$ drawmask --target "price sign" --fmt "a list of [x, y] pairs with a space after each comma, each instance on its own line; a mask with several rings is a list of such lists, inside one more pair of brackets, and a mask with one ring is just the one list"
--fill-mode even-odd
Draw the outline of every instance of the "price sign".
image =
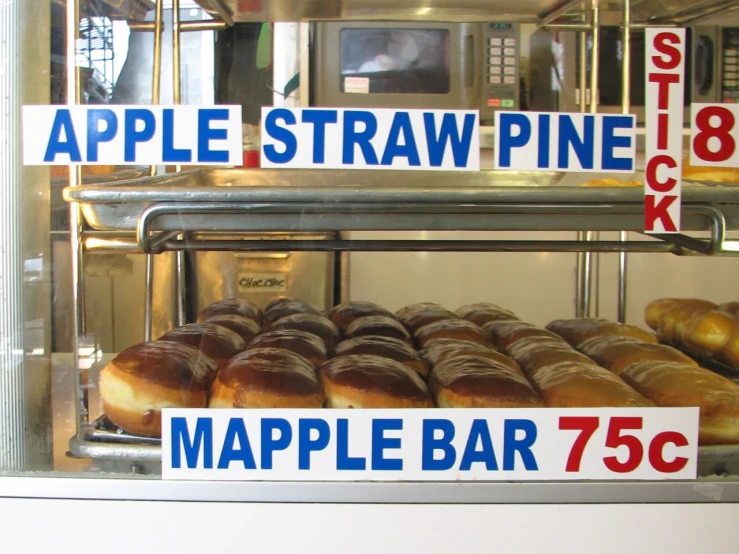
[[167, 409], [162, 412], [162, 465], [163, 479], [207, 480], [340, 481], [471, 481], [552, 480], [695, 479], [697, 471], [698, 408], [606, 408], [582, 409], [314, 410], [265, 410]]
[[695, 166], [728, 167], [734, 168], [739, 167], [739, 151], [736, 146], [739, 139], [739, 128], [737, 124], [739, 117], [739, 104], [710, 104], [698, 103], [691, 106], [691, 140], [690, 163]]

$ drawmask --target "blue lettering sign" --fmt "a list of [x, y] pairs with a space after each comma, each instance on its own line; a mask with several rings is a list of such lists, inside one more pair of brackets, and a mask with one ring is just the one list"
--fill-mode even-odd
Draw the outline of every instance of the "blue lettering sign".
[[618, 147], [631, 147], [631, 138], [622, 136], [618, 137], [614, 134], [615, 129], [631, 129], [633, 125], [633, 118], [629, 116], [612, 116], [603, 119], [602, 159], [601, 163], [603, 170], [615, 170], [634, 171], [634, 161], [632, 157], [620, 158], [614, 156], [614, 149]]
[[[118, 121], [114, 112], [109, 109], [90, 109], [87, 113], [87, 162], [98, 162], [98, 146], [100, 142], [109, 142], [116, 136], [118, 128]], [[100, 129], [100, 123], [104, 123], [104, 128]]]
[[366, 469], [366, 458], [362, 457], [350, 457], [348, 453], [349, 444], [348, 419], [344, 418], [337, 419], [337, 460], [336, 465], [338, 470], [358, 471]]
[[192, 161], [192, 151], [189, 149], [178, 149], [174, 148], [174, 109], [163, 109], [163, 158], [165, 162], [174, 163], [186, 163]]
[[[446, 419], [424, 419], [422, 433], [422, 469], [425, 471], [442, 471], [451, 469], [454, 465], [456, 460], [456, 451], [451, 442], [455, 435], [455, 428], [453, 423]], [[435, 452], [440, 451], [444, 454], [440, 459], [435, 459]], [[441, 431], [441, 437], [436, 437], [437, 431]]]
[[[155, 115], [150, 110], [144, 109], [130, 109], [125, 111], [124, 136], [124, 158], [125, 162], [135, 162], [136, 158], [136, 147], [138, 143], [150, 141], [155, 134], [156, 126]], [[139, 121], [144, 125], [141, 129], [137, 129]]]
[[549, 153], [550, 116], [549, 114], [539, 114], [538, 123], [538, 157], [537, 164], [539, 168], [548, 168], [550, 156]]
[[[82, 158], [76, 136], [69, 109], [59, 109], [56, 114], [50, 134], [50, 138], [47, 147], [44, 158], [44, 162], [54, 162], [58, 154], [69, 154], [71, 162], [82, 162]], [[62, 140], [62, 131], [64, 133], [66, 140]]]
[[[309, 418], [299, 420], [298, 428], [299, 442], [299, 455], [298, 466], [300, 470], [310, 470], [310, 457], [311, 453], [323, 450], [328, 446], [330, 438], [330, 429], [328, 424], [324, 419]], [[317, 435], [315, 439], [311, 438], [311, 431], [316, 431]]]
[[[290, 444], [292, 440], [292, 429], [289, 422], [282, 418], [264, 418], [261, 422], [261, 469], [273, 469], [273, 452], [278, 451], [285, 450]], [[273, 435], [275, 430], [279, 431], [279, 435], [276, 439]]]
[[[500, 113], [499, 129], [495, 131], [500, 133], [499, 146], [500, 151], [499, 158], [499, 166], [502, 168], [507, 168], [511, 166], [511, 150], [526, 145], [531, 137], [531, 125], [527, 116], [523, 114], [511, 113]], [[518, 131], [514, 134], [514, 128]]]
[[[486, 419], [475, 419], [472, 424], [463, 456], [459, 468], [462, 471], [470, 471], [472, 463], [479, 462], [484, 463], [487, 470], [492, 471], [498, 470], [498, 466], [495, 457], [492, 441]], [[481, 449], [477, 450], [477, 443], [480, 442]]]
[[187, 468], [196, 468], [201, 449], [203, 453], [203, 469], [213, 469], [213, 426], [211, 418], [197, 418], [194, 440], [190, 438], [186, 417], [172, 417], [171, 422], [171, 452], [172, 468], [177, 469], [181, 468], [181, 452], [184, 448]]
[[224, 129], [212, 129], [210, 125], [212, 121], [227, 121], [229, 113], [227, 109], [202, 109], [198, 111], [198, 163], [223, 163], [228, 162], [228, 150], [210, 150], [210, 140], [225, 140], [228, 132]]
[[273, 163], [283, 164], [292, 160], [295, 156], [297, 152], [297, 141], [295, 136], [289, 129], [277, 125], [278, 121], [282, 121], [287, 125], [296, 125], [296, 119], [294, 113], [286, 109], [276, 109], [269, 112], [265, 120], [265, 132], [271, 137], [284, 144], [284, 151], [280, 152], [272, 145], [265, 145], [263, 150], [266, 158]]
[[565, 114], [560, 114], [559, 120], [558, 165], [560, 169], [566, 169], [569, 165], [569, 145], [571, 144], [582, 168], [585, 169], [593, 169], [594, 165], [594, 124], [595, 118], [591, 115], [586, 115], [584, 119], [584, 136], [581, 138], [575, 127], [571, 117]]
[[[256, 469], [256, 465], [245, 425], [244, 420], [240, 418], [231, 418], [227, 430], [218, 464], [218, 469], [228, 469], [232, 461], [238, 461], [242, 462], [245, 469]], [[239, 448], [235, 447], [238, 440]]]
[[443, 114], [440, 131], [437, 136], [434, 114], [430, 113], [424, 113], [424, 120], [430, 165], [434, 167], [441, 167], [447, 143], [450, 143], [455, 167], [466, 167], [470, 151], [473, 130], [475, 123], [475, 114], [466, 114], [464, 118], [462, 137], [459, 136], [455, 115], [450, 113]]
[[395, 438], [385, 437], [385, 431], [394, 430], [402, 430], [403, 426], [403, 419], [374, 419], [372, 423], [372, 470], [389, 471], [399, 471], [403, 469], [403, 459], [384, 458], [384, 451], [388, 449], [399, 449], [401, 446], [401, 438]]
[[[503, 471], [514, 471], [515, 461], [515, 453], [519, 454], [527, 471], [538, 471], [538, 465], [531, 449], [537, 438], [537, 429], [536, 425], [533, 421], [525, 419], [506, 419], [504, 425], [504, 438]], [[516, 436], [518, 431], [523, 431], [523, 437], [519, 438]]]
[[[377, 131], [377, 119], [373, 113], [365, 111], [348, 110], [344, 112], [343, 146], [342, 160], [344, 164], [354, 164], [355, 158], [355, 146], [359, 146], [365, 162], [369, 165], [377, 165], [378, 161], [376, 153], [370, 141], [375, 135]], [[357, 130], [357, 123], [363, 123], [365, 128], [361, 131]]]
[[[410, 166], [420, 166], [421, 164], [409, 114], [406, 112], [399, 112], [395, 114], [388, 138], [386, 147], [382, 157], [381, 165], [391, 165], [396, 157], [406, 157]], [[403, 137], [403, 145], [400, 144], [401, 133]]]
[[320, 164], [325, 163], [325, 137], [327, 124], [336, 124], [338, 119], [337, 110], [302, 110], [302, 123], [309, 123], [313, 125], [313, 163]]

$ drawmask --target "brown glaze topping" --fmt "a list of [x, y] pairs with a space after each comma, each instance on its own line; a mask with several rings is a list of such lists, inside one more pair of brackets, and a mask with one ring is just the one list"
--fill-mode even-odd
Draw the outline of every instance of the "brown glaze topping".
[[524, 376], [507, 365], [486, 358], [470, 355], [447, 359], [433, 368], [431, 376], [435, 384], [458, 394], [469, 396], [488, 396], [498, 398], [512, 398], [535, 405], [540, 403], [539, 397]]
[[492, 321], [505, 320], [514, 320], [518, 319], [514, 313], [510, 311], [493, 304], [487, 303], [475, 303], [463, 306], [456, 310], [456, 315], [481, 327], [487, 323]]
[[449, 357], [457, 354], [463, 351], [468, 354], [479, 353], [483, 353], [496, 350], [492, 345], [485, 345], [471, 341], [455, 339], [434, 339], [427, 342], [421, 352], [422, 357], [428, 361], [432, 366]]
[[227, 387], [241, 391], [290, 395], [312, 395], [322, 391], [314, 368], [310, 362], [298, 354], [283, 349], [271, 348], [265, 348], [257, 350], [248, 350], [233, 358], [226, 367], [217, 374], [218, 381]]
[[334, 324], [326, 318], [320, 315], [305, 313], [298, 313], [284, 317], [273, 323], [270, 329], [275, 330], [281, 329], [302, 331], [314, 334], [323, 340], [329, 352], [340, 341], [340, 333]]
[[328, 318], [343, 332], [354, 320], [362, 317], [375, 315], [388, 317], [395, 320], [395, 316], [390, 311], [375, 303], [364, 301], [353, 301], [335, 306], [331, 311]]
[[264, 311], [264, 327], [268, 328], [274, 324], [278, 320], [291, 315], [305, 313], [309, 314], [322, 315], [320, 312], [302, 300], [294, 299], [283, 298], [272, 301], [268, 304]]
[[111, 363], [117, 370], [136, 377], [152, 384], [175, 390], [184, 390], [198, 392], [207, 390], [218, 368], [216, 362], [198, 349], [188, 345], [175, 342], [155, 341], [137, 344], [123, 351], [115, 357]]
[[489, 338], [488, 333], [473, 323], [463, 319], [454, 319], [452, 320], [442, 320], [431, 323], [417, 329], [414, 334], [417, 344], [422, 347], [429, 342], [435, 339], [446, 338], [465, 340], [482, 344], [489, 344]]
[[646, 342], [657, 343], [656, 338], [650, 333], [632, 325], [617, 323], [602, 319], [580, 318], [565, 320], [556, 320], [547, 325], [546, 329], [551, 331], [561, 336], [576, 348], [580, 343], [589, 338], [598, 335], [610, 335], [629, 336], [641, 339]]
[[391, 337], [411, 343], [411, 339], [410, 335], [404, 326], [391, 317], [381, 316], [378, 315], [374, 316], [366, 316], [357, 318], [349, 325], [345, 328], [345, 334], [347, 338], [351, 338], [370, 335]]
[[211, 323], [194, 323], [175, 328], [158, 339], [161, 341], [176, 342], [193, 346], [200, 349], [205, 354], [214, 359], [229, 359], [245, 349], [246, 344], [243, 339], [236, 333], [222, 326]]
[[397, 311], [395, 315], [402, 324], [412, 332], [425, 325], [438, 321], [452, 319], [460, 319], [457, 315], [438, 304], [434, 303], [419, 303], [409, 305]]
[[241, 298], [233, 298], [219, 301], [210, 305], [203, 310], [198, 319], [199, 322], [203, 322], [217, 315], [239, 315], [247, 318], [252, 319], [258, 323], [262, 322], [262, 314], [258, 307], [246, 300]]
[[327, 351], [325, 343], [318, 336], [304, 331], [284, 329], [269, 331], [256, 337], [248, 346], [248, 350], [252, 350], [264, 348], [278, 348], [287, 350], [302, 356], [307, 359], [312, 361], [316, 366], [327, 359]]
[[320, 369], [324, 376], [336, 385], [350, 387], [365, 392], [374, 392], [401, 398], [418, 399], [429, 399], [429, 392], [425, 383], [415, 372], [404, 365], [394, 360], [374, 355], [349, 355], [332, 359], [322, 365]]
[[464, 356], [473, 356], [485, 358], [504, 364], [521, 373], [522, 371], [518, 364], [510, 358], [496, 351], [476, 343], [462, 344], [457, 343], [441, 347], [436, 345], [432, 350], [426, 349], [425, 354], [430, 363], [435, 366], [449, 359]]
[[354, 355], [374, 355], [389, 358], [402, 363], [410, 361], [418, 361], [423, 362], [419, 354], [407, 343], [403, 341], [392, 337], [378, 336], [362, 336], [342, 341], [337, 347], [334, 354], [335, 357]]
[[252, 319], [237, 315], [225, 314], [223, 315], [218, 315], [208, 318], [206, 322], [218, 325], [226, 328], [238, 334], [247, 344], [254, 339], [257, 335], [261, 333], [261, 328], [259, 324]]

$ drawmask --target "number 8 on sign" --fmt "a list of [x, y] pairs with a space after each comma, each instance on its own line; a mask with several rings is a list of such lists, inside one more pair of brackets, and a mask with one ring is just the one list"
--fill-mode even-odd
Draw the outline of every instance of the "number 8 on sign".
[[739, 167], [739, 154], [736, 147], [737, 131], [736, 122], [739, 117], [739, 105], [729, 104], [693, 104], [691, 110], [692, 114], [691, 129], [691, 155], [690, 162], [692, 166]]

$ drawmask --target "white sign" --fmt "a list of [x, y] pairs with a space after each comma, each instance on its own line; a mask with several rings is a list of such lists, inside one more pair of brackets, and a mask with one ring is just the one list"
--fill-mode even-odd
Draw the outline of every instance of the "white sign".
[[479, 112], [473, 111], [429, 110], [262, 108], [262, 136], [261, 167], [301, 169], [314, 168], [337, 169], [437, 170], [454, 171], [479, 171]]
[[287, 272], [274, 272], [270, 273], [238, 273], [238, 288], [239, 292], [252, 292], [285, 293], [287, 290]]
[[243, 160], [241, 106], [130, 106], [118, 105], [94, 106], [90, 105], [74, 106], [28, 105], [23, 107], [23, 157], [25, 165], [147, 165], [168, 164], [191, 165], [241, 165]]
[[630, 173], [635, 171], [636, 143], [635, 138], [636, 121], [634, 115], [615, 115], [571, 113], [523, 112], [507, 112], [497, 111], [495, 115], [495, 152], [494, 165], [496, 169], [511, 170]]
[[605, 408], [583, 409], [327, 410], [247, 410], [165, 409], [162, 413], [162, 475], [164, 479], [190, 480], [355, 481], [577, 480], [696, 479], [699, 408]]
[[725, 167], [735, 168], [739, 167], [739, 150], [737, 150], [737, 141], [739, 141], [739, 127], [735, 124], [739, 118], [739, 104], [691, 104], [691, 150], [690, 164], [696, 166]]
[[682, 138], [684, 101], [685, 29], [646, 28], [645, 32], [646, 48], [645, 145], [646, 157], [645, 180], [645, 233], [679, 233], [681, 225]]

